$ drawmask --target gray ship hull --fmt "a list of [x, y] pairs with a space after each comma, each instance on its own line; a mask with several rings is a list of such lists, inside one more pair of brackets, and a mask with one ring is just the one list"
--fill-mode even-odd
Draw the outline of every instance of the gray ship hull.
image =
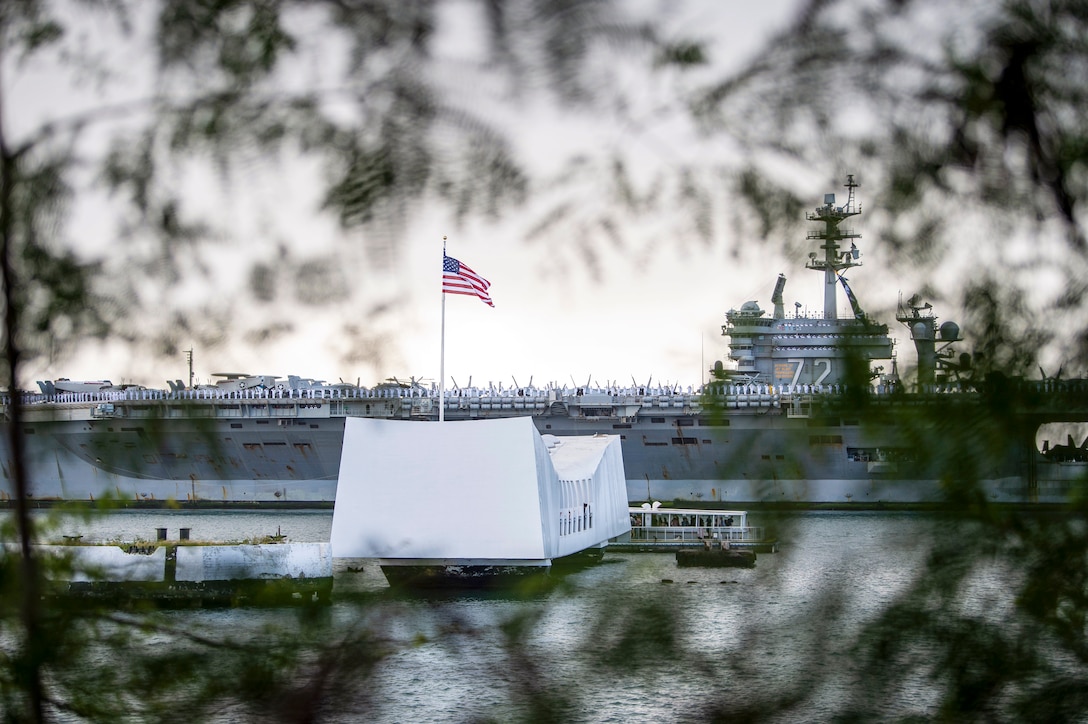
[[[842, 274], [861, 266], [860, 235], [842, 224], [861, 213], [854, 176], [847, 176], [845, 202], [830, 194], [805, 218], [820, 225], [805, 236], [814, 247], [805, 268], [821, 276], [825, 304], [820, 312], [785, 311], [785, 275], [779, 276], [767, 311], [751, 300], [727, 312], [722, 334], [730, 338], [729, 363], [716, 362], [707, 396], [670, 388], [574, 388], [458, 389], [450, 396], [393, 379], [373, 389], [294, 377], [225, 375], [213, 385], [193, 389], [175, 380], [168, 391], [118, 387], [105, 382], [40, 381], [41, 395], [21, 394], [22, 433], [27, 445], [31, 491], [36, 500], [90, 500], [108, 496], [127, 502], [331, 504], [335, 499], [346, 417], [432, 420], [441, 404], [447, 420], [531, 415], [541, 433], [584, 436], [599, 433], [620, 435], [629, 501], [679, 500], [742, 506], [763, 503], [866, 505], [991, 501], [1015, 504], [1062, 503], [1083, 484], [1088, 467], [1088, 443], [1042, 454], [1035, 447], [1036, 430], [1045, 422], [1088, 422], [1088, 380], [1016, 382], [974, 372], [968, 355], [955, 356], [950, 345], [961, 340], [958, 324], [937, 321], [931, 306], [916, 296], [899, 304], [896, 320], [908, 326], [918, 354], [916, 393], [908, 393], [899, 377], [888, 327], [867, 316]], [[0, 444], [0, 499], [12, 497], [12, 463], [5, 436]], [[847, 316], [838, 316], [836, 297], [840, 284], [851, 305]]]
[[[34, 500], [92, 501], [110, 497], [124, 503], [285, 504], [331, 504], [335, 499], [344, 428], [348, 415], [434, 419], [437, 400], [410, 395], [381, 398], [318, 399], [252, 393], [248, 396], [228, 395], [207, 399], [161, 396], [150, 400], [113, 397], [107, 407], [96, 397], [69, 402], [41, 401], [26, 405], [23, 429]], [[800, 409], [789, 396], [755, 395], [750, 407], [716, 410], [698, 395], [543, 395], [448, 399], [446, 419], [532, 415], [540, 432], [557, 435], [620, 434], [630, 500], [682, 500], [738, 506], [765, 503], [865, 505], [935, 503], [945, 500], [946, 461], [926, 455], [925, 444], [907, 445], [899, 425], [871, 426], [840, 416], [789, 413]], [[1010, 440], [971, 471], [989, 500], [1006, 503], [1061, 503], [1083, 481], [1088, 463], [1056, 463], [1039, 454], [1026, 436]], [[0, 500], [13, 495], [10, 452], [1, 446]], [[896, 407], [915, 408], [919, 400], [907, 396]]]

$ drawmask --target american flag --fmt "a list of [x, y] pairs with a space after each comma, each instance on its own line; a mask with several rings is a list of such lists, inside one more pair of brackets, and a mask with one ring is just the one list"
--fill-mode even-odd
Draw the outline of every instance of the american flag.
[[491, 307], [494, 305], [487, 291], [491, 283], [482, 278], [466, 265], [454, 258], [444, 255], [443, 260], [443, 282], [442, 291], [446, 293], [476, 296]]

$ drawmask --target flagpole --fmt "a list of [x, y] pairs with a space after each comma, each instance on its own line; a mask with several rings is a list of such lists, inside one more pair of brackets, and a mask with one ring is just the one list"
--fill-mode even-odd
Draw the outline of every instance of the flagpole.
[[[439, 400], [439, 422], [444, 422], [444, 348], [445, 326], [445, 307], [446, 295], [443, 288], [442, 295], [441, 330], [441, 334], [440, 371]], [[446, 237], [444, 234], [443, 239], [443, 264], [445, 263], [446, 249]]]

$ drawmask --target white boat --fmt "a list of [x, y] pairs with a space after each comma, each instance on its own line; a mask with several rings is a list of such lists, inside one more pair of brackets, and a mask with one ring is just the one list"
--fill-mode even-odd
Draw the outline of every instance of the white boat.
[[613, 550], [674, 550], [684, 548], [724, 548], [776, 553], [779, 541], [767, 537], [764, 527], [749, 525], [748, 512], [737, 510], [666, 508], [657, 501], [653, 503], [644, 503], [639, 507], [628, 507], [632, 531], [609, 542]]

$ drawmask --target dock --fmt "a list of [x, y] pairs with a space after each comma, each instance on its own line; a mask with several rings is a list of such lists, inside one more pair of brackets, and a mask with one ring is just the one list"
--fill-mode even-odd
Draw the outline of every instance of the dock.
[[329, 543], [212, 543], [196, 541], [163, 541], [102, 545], [79, 542], [77, 537], [67, 537], [64, 544], [34, 546], [37, 554], [56, 563], [46, 591], [49, 596], [98, 600], [120, 605], [140, 603], [167, 608], [328, 604], [331, 600], [333, 582], [331, 549]]

